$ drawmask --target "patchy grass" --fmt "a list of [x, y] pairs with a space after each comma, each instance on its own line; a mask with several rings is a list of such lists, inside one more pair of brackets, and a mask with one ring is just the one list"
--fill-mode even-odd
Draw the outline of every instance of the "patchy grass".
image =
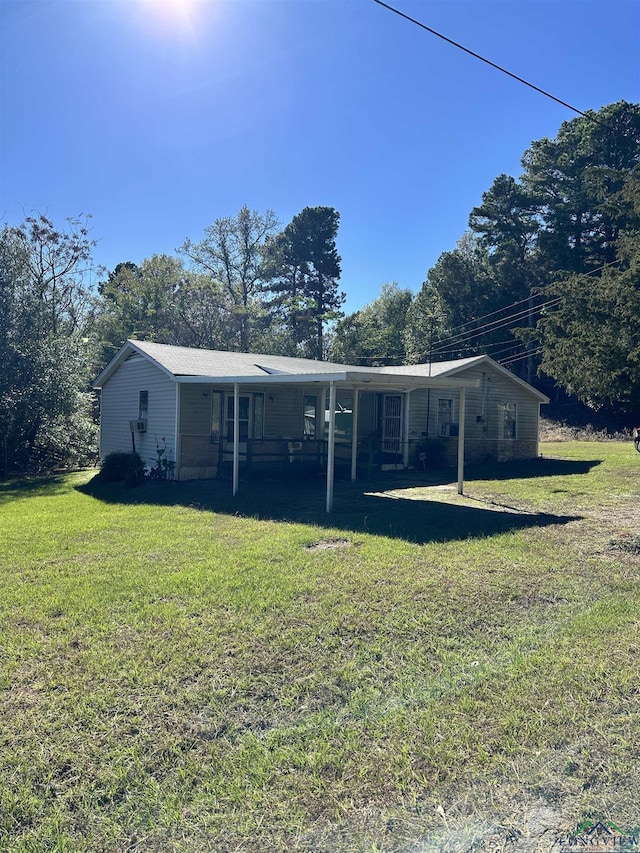
[[324, 515], [322, 484], [250, 483], [231, 501], [228, 483], [161, 484], [130, 490], [95, 485], [90, 474], [0, 485], [0, 849], [9, 853], [108, 851], [408, 851], [533, 850], [533, 838], [551, 840], [591, 815], [609, 818], [629, 831], [640, 825], [638, 772], [640, 556], [628, 543], [637, 535], [640, 457], [627, 442], [543, 444], [544, 460], [470, 471], [464, 498], [446, 483], [403, 477], [359, 488], [339, 483], [334, 515]]

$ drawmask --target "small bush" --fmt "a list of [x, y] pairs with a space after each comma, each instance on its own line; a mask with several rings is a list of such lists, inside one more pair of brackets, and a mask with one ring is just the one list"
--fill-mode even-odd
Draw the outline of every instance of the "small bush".
[[442, 440], [438, 439], [425, 439], [416, 447], [414, 464], [417, 469], [421, 470], [430, 470], [442, 468], [446, 466], [446, 449]]
[[100, 476], [103, 481], [109, 483], [124, 482], [128, 485], [138, 485], [142, 483], [145, 471], [145, 465], [139, 454], [135, 452], [115, 452], [107, 455], [102, 461], [101, 466]]

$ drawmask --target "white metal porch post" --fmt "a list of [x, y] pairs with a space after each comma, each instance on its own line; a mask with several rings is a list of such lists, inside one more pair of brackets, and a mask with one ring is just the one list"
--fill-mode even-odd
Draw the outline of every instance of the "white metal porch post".
[[409, 467], [409, 429], [410, 407], [410, 397], [411, 391], [407, 391], [405, 394], [405, 399], [403, 431], [403, 466], [405, 469]]
[[174, 473], [175, 479], [180, 479], [181, 451], [181, 384], [176, 382], [176, 399], [175, 403], [176, 407], [175, 426]]
[[332, 512], [333, 502], [334, 476], [335, 440], [335, 425], [336, 393], [335, 382], [331, 380], [330, 385], [329, 412], [329, 428], [328, 441], [327, 466], [326, 513]]
[[465, 388], [461, 387], [459, 393], [459, 415], [458, 419], [459, 423], [458, 440], [458, 494], [463, 495], [464, 479], [464, 463], [465, 441]]
[[233, 496], [236, 496], [238, 490], [239, 460], [239, 382], [234, 383], [234, 409], [233, 432], [233, 463], [232, 482]]
[[352, 444], [351, 467], [351, 480], [353, 483], [356, 479], [357, 471], [358, 439], [358, 418], [359, 396], [359, 389], [355, 388], [354, 391], [352, 421]]

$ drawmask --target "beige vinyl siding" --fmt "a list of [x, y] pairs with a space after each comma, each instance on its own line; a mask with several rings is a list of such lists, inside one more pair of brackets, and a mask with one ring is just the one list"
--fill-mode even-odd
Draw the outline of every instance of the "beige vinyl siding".
[[301, 439], [303, 434], [303, 398], [305, 394], [309, 395], [313, 393], [318, 397], [318, 409], [320, 404], [320, 390], [281, 385], [271, 388], [261, 388], [265, 393], [265, 422], [264, 435], [265, 439]]
[[467, 389], [466, 400], [466, 426], [465, 435], [471, 439], [488, 439], [494, 441], [502, 438], [501, 429], [502, 405], [512, 403], [516, 405], [517, 430], [516, 437], [517, 441], [537, 442], [538, 430], [539, 402], [525, 387], [503, 375], [484, 366], [478, 366], [465, 371], [465, 378], [479, 380], [479, 388]]
[[[467, 369], [458, 376], [478, 381], [478, 387], [466, 389], [465, 410], [465, 457], [467, 462], [477, 462], [492, 458], [500, 461], [531, 458], [538, 456], [539, 400], [518, 382], [484, 364]], [[447, 460], [453, 465], [457, 451], [457, 437], [443, 438], [439, 435], [439, 399], [449, 399], [453, 400], [452, 423], [457, 424], [459, 420], [459, 391], [443, 389], [421, 389], [412, 393], [410, 415], [410, 445], [421, 440], [428, 424], [428, 438], [441, 439], [446, 445]], [[503, 437], [501, 427], [504, 404], [516, 404], [516, 439]]]
[[[427, 406], [429, 398], [428, 393], [428, 389], [416, 389], [410, 393], [409, 414], [409, 439], [410, 445], [420, 441], [425, 438], [424, 434], [427, 428]], [[431, 390], [432, 397], [436, 392]]]
[[361, 446], [366, 446], [366, 443], [375, 430], [376, 426], [376, 398], [374, 393], [366, 391], [362, 391], [359, 396], [358, 413], [358, 438]]
[[212, 388], [194, 384], [182, 384], [180, 391], [181, 406], [180, 429], [182, 435], [194, 435], [210, 437], [212, 418]]
[[[264, 438], [287, 438], [302, 435], [302, 389], [283, 386], [272, 388], [265, 386], [241, 385], [239, 390], [240, 396], [251, 395], [255, 393], [263, 394], [265, 407], [264, 424]], [[225, 402], [228, 397], [233, 397], [233, 385], [215, 386], [192, 384], [188, 383], [181, 386], [181, 409], [180, 430], [182, 435], [194, 435], [210, 437], [212, 413], [212, 398], [214, 393], [221, 393]], [[226, 402], [223, 403], [223, 434], [226, 409]]]
[[218, 453], [218, 445], [212, 445], [211, 441], [213, 388], [205, 385], [191, 384], [181, 384], [180, 389], [180, 466], [176, 474], [177, 479], [184, 480], [198, 478], [213, 478], [217, 475]]
[[125, 361], [106, 382], [101, 392], [101, 419], [100, 452], [101, 458], [112, 452], [127, 452], [132, 450], [130, 421], [138, 418], [139, 391], [148, 391], [148, 408], [147, 433], [135, 433], [135, 449], [149, 466], [156, 460], [156, 440], [166, 439], [166, 447], [171, 459], [175, 459], [175, 412], [176, 386], [172, 379], [141, 356], [135, 355]]
[[[228, 398], [233, 396], [233, 385], [222, 386], [186, 383], [181, 386], [180, 440], [181, 444], [180, 468], [177, 474], [178, 479], [209, 478], [217, 476], [220, 461], [228, 458], [229, 442], [225, 440], [227, 424], [226, 417]], [[240, 383], [239, 396], [258, 394], [264, 395], [264, 410], [263, 439], [253, 446], [256, 455], [264, 457], [270, 446], [268, 441], [279, 440], [277, 450], [282, 455], [286, 447], [280, 440], [294, 439], [301, 440], [303, 430], [303, 416], [302, 412], [304, 389], [284, 386], [272, 387]], [[223, 446], [211, 440], [212, 414], [212, 401], [215, 394], [221, 394]]]

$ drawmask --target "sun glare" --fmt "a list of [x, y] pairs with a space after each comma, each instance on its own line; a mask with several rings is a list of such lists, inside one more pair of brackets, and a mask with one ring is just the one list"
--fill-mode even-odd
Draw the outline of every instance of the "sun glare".
[[190, 30], [194, 25], [195, 12], [198, 0], [140, 0], [143, 7], [148, 24], [154, 29], [158, 28], [164, 30], [175, 31], [176, 28]]

